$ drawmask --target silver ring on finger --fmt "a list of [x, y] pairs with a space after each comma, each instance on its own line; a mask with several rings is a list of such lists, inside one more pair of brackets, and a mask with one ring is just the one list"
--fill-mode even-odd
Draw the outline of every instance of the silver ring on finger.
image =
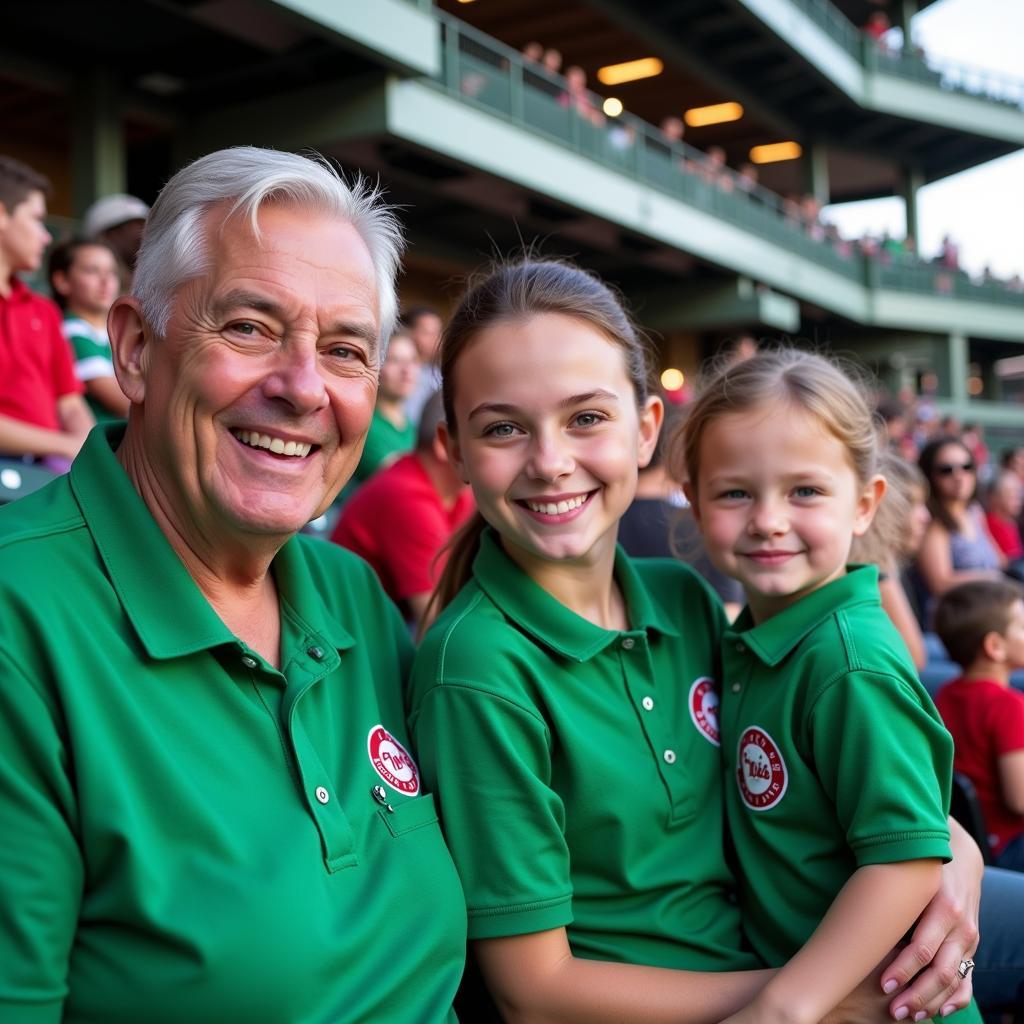
[[969, 957], [968, 957], [961, 960], [957, 972], [961, 980], [966, 979], [971, 970], [975, 967], [975, 961]]

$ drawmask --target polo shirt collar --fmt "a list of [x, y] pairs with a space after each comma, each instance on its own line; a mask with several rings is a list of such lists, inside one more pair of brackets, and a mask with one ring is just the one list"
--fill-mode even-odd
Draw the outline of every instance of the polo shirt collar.
[[[481, 535], [480, 548], [473, 565], [474, 576], [479, 586], [506, 616], [537, 641], [564, 656], [580, 662], [588, 661], [620, 636], [618, 631], [603, 629], [568, 609], [520, 569], [504, 551], [494, 530], [489, 528]], [[633, 565], [620, 546], [616, 551], [615, 577], [623, 593], [632, 632], [654, 630], [664, 634], [679, 635], [678, 628], [664, 611], [652, 602]]]
[[[93, 429], [70, 471], [71, 487], [118, 598], [149, 656], [156, 658], [174, 658], [238, 641], [204, 597], [114, 455], [124, 435], [123, 423]], [[296, 538], [289, 539], [274, 560], [275, 579], [280, 595], [312, 629], [340, 650], [354, 645], [353, 637], [328, 614], [320, 598], [310, 598], [318, 592]]]
[[10, 277], [10, 293], [6, 298], [0, 297], [4, 301], [11, 303], [16, 302], [23, 302], [31, 298], [33, 294], [26, 284], [16, 275]]
[[749, 607], [745, 608], [726, 634], [729, 641], [742, 640], [755, 655], [768, 666], [775, 666], [794, 650], [805, 637], [841, 607], [867, 602], [880, 603], [877, 566], [871, 565], [850, 565], [845, 575], [808, 595], [759, 625], [754, 624]]

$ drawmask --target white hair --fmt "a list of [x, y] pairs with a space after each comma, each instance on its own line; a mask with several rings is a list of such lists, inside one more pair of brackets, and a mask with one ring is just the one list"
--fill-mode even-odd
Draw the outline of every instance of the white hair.
[[393, 209], [384, 203], [380, 187], [357, 175], [350, 186], [335, 167], [319, 154], [309, 156], [245, 146], [220, 150], [200, 158], [176, 173], [163, 188], [148, 217], [131, 290], [151, 328], [162, 338], [168, 326], [174, 293], [184, 284], [209, 270], [210, 256], [205, 215], [213, 206], [233, 200], [227, 216], [242, 215], [259, 238], [258, 213], [264, 202], [285, 201], [351, 223], [366, 244], [375, 270], [380, 320], [380, 360], [397, 319], [396, 277], [404, 244], [401, 227]]

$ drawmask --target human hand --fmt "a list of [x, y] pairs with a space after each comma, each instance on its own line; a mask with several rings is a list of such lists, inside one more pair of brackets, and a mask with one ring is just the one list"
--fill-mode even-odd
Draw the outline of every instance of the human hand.
[[941, 889], [923, 911], [909, 942], [882, 973], [882, 989], [889, 994], [898, 993], [889, 1005], [894, 1020], [918, 1020], [947, 1015], [966, 1006], [972, 997], [972, 976], [961, 979], [957, 970], [961, 961], [974, 955], [978, 944], [978, 916], [984, 863], [974, 842], [955, 832], [950, 839], [954, 850], [954, 859], [943, 866]]

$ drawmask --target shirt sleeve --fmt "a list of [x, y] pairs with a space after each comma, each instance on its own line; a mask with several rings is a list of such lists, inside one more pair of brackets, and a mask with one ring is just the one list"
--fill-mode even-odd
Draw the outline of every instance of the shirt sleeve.
[[467, 902], [470, 940], [522, 934], [568, 925], [572, 920], [569, 854], [564, 834], [565, 814], [563, 803], [551, 785], [550, 733], [537, 712], [467, 683], [445, 683], [427, 691], [411, 723], [425, 781], [439, 799], [443, 829], [463, 884]]
[[952, 740], [938, 716], [910, 681], [883, 672], [854, 670], [828, 683], [816, 700], [810, 714], [811, 747], [822, 784], [832, 800], [850, 848], [859, 866], [926, 858], [951, 859], [947, 821], [952, 773]]
[[392, 531], [384, 556], [389, 565], [389, 572], [397, 599], [404, 600], [414, 595], [428, 593], [432, 590], [443, 567], [438, 556], [450, 533], [448, 523], [442, 510], [432, 503], [419, 502], [414, 518]]
[[1014, 690], [1007, 690], [997, 707], [999, 712], [992, 716], [994, 745], [997, 755], [1001, 756], [1024, 749], [1024, 694]]
[[84, 390], [84, 385], [75, 375], [70, 349], [62, 328], [58, 310], [48, 302], [46, 313], [49, 322], [50, 362], [53, 393], [57, 399], [70, 394], [81, 394]]
[[57, 1024], [62, 1018], [70, 952], [77, 926], [84, 872], [75, 832], [76, 811], [68, 754], [57, 727], [57, 712], [7, 657], [0, 655], [0, 837], [0, 985], [0, 1024]]

